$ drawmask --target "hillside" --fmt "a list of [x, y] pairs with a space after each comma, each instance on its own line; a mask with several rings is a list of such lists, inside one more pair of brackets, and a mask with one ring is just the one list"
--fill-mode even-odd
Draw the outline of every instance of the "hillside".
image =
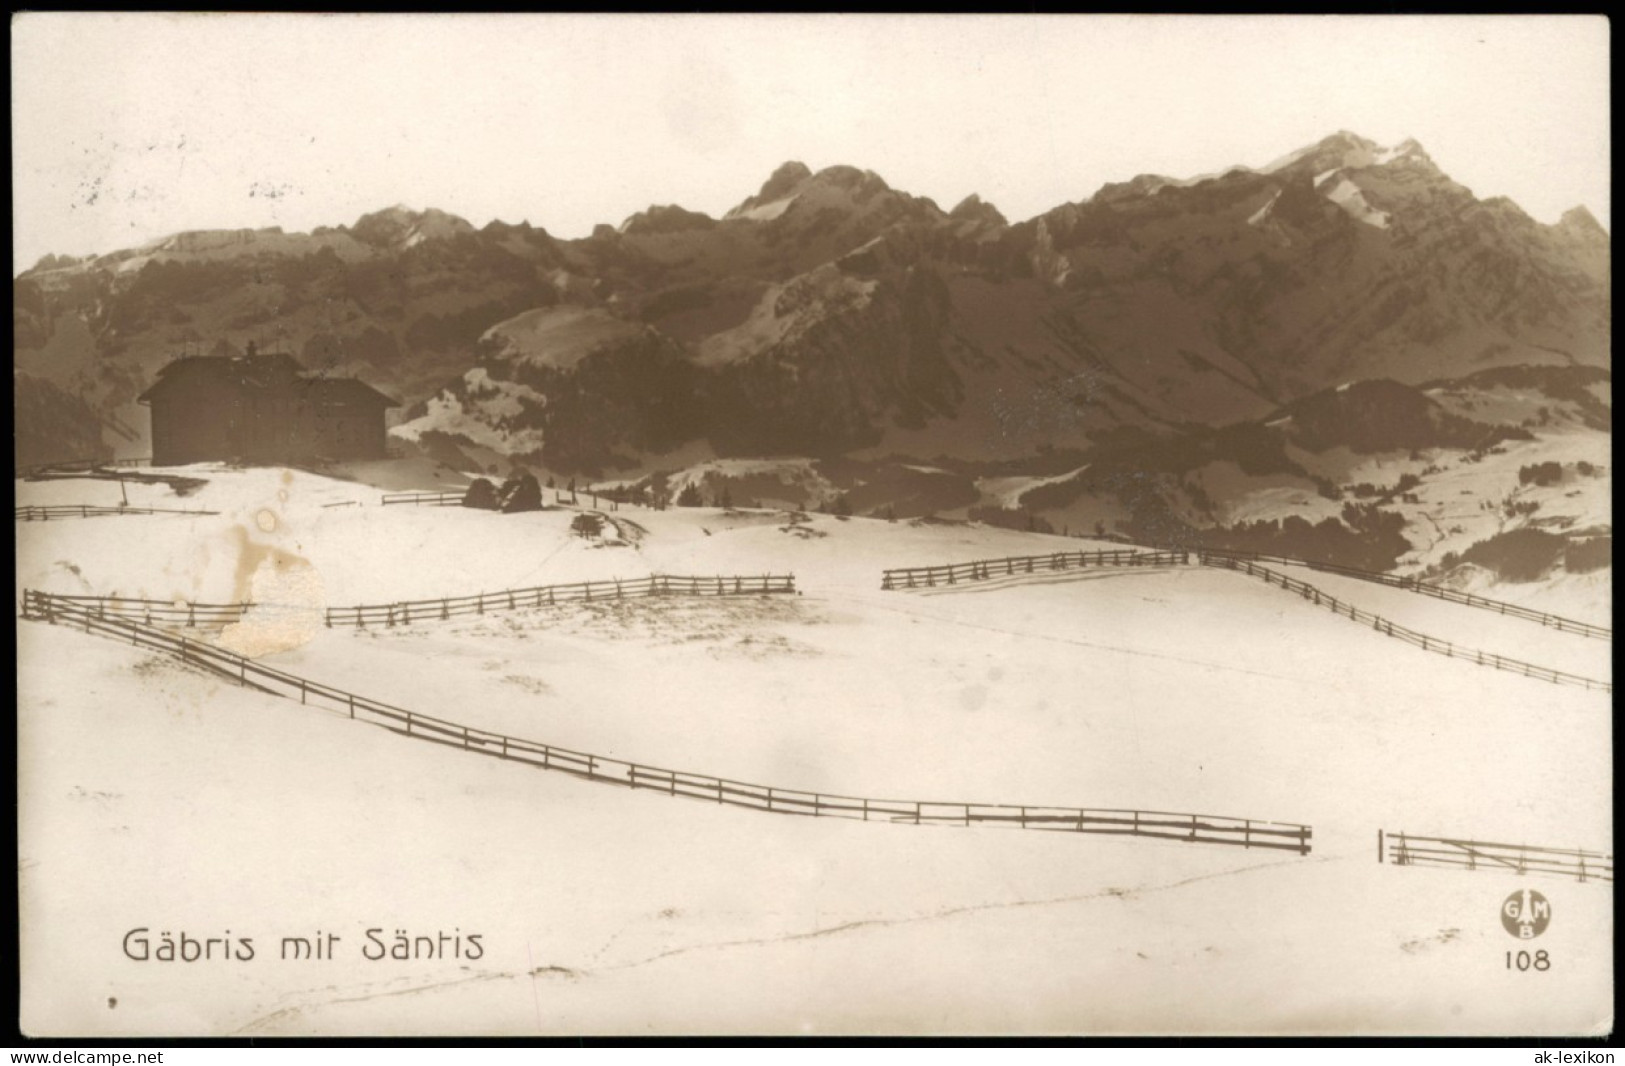
[[[29, 621], [20, 630], [20, 849], [24, 1030], [31, 1033], [253, 1035], [790, 1032], [1122, 1033], [1594, 1033], [1609, 1027], [1611, 885], [1377, 864], [1377, 828], [1611, 850], [1608, 697], [1419, 651], [1247, 576], [1205, 569], [1095, 570], [910, 593], [879, 590], [883, 567], [1115, 546], [976, 525], [696, 508], [610, 510], [624, 534], [598, 542], [571, 535], [568, 508], [508, 516], [459, 508], [381, 507], [374, 487], [295, 471], [190, 467], [209, 481], [184, 499], [216, 516], [131, 516], [19, 524], [18, 585], [52, 591], [283, 605], [263, 663], [416, 710], [609, 756], [824, 792], [1211, 812], [1312, 824], [1310, 856], [1130, 838], [788, 818], [608, 787], [393, 734], [322, 708], [257, 692], [118, 641]], [[650, 573], [794, 573], [802, 595], [563, 604], [389, 628], [287, 628], [298, 609]], [[1608, 679], [1610, 644], [1397, 590], [1316, 575], [1339, 595], [1423, 630]], [[1499, 901], [1530, 884], [1554, 902], [1542, 996], [1505, 968]], [[169, 966], [125, 959], [118, 945], [131, 929], [255, 939], [256, 960]], [[368, 931], [482, 939], [480, 957], [367, 960]], [[18, 482], [21, 504], [117, 498], [111, 481]], [[280, 959], [280, 936], [340, 935], [332, 961]], [[177, 505], [167, 485], [129, 484], [132, 504]]]

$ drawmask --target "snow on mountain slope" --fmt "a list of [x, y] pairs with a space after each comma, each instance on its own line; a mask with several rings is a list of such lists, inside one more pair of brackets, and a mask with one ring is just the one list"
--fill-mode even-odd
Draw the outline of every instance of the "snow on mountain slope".
[[[598, 752], [788, 787], [935, 799], [1132, 806], [1302, 821], [1316, 827], [1312, 856], [1084, 836], [783, 818], [604, 787], [406, 739], [319, 709], [265, 696], [106, 639], [28, 622], [20, 629], [20, 875], [25, 1032], [44, 1034], [739, 1032], [1598, 1032], [1611, 1022], [1611, 886], [1377, 865], [1376, 828], [1611, 849], [1608, 699], [1422, 653], [1240, 574], [1200, 570], [1092, 571], [1055, 581], [882, 593], [881, 567], [1100, 546], [985, 527], [812, 517], [799, 535], [771, 516], [706, 508], [611, 512], [644, 528], [638, 548], [595, 548], [569, 535], [567, 510], [508, 516], [450, 508], [321, 507], [371, 490], [298, 473], [220, 471], [194, 498], [220, 517], [91, 519], [19, 526], [19, 582], [70, 591], [186, 584], [193, 566], [224, 583], [267, 550], [299, 555], [343, 594], [449, 592], [618, 573], [794, 571], [802, 595], [561, 607], [380, 630], [324, 630], [271, 664], [421, 711]], [[1499, 901], [1527, 883], [1552, 899], [1557, 918], [1540, 943], [1557, 960], [1536, 997], [1504, 966]], [[1443, 635], [1521, 632], [1489, 613], [1351, 582], [1337, 593]], [[255, 938], [254, 962], [163, 965], [126, 959], [120, 941], [132, 929]], [[366, 960], [366, 930], [482, 937], [481, 959]], [[1558, 646], [1606, 671], [1610, 646], [1527, 627], [1527, 656]], [[278, 942], [322, 930], [343, 937], [334, 961], [282, 960]]]

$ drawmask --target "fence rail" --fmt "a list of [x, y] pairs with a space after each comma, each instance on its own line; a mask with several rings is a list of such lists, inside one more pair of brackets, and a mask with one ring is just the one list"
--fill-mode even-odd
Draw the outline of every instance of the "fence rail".
[[156, 624], [181, 625], [187, 628], [222, 626], [239, 622], [254, 605], [249, 603], [211, 604], [174, 600], [143, 599], [123, 597], [75, 596], [42, 593], [33, 590], [24, 590], [24, 616], [30, 617], [30, 598], [35, 601], [33, 608], [34, 616], [51, 609], [52, 605], [67, 606], [90, 613], [101, 621], [109, 618], [141, 621], [149, 626]]
[[1202, 565], [1242, 572], [1262, 579], [1355, 621], [1367, 624], [1384, 635], [1405, 641], [1424, 650], [1537, 679], [1611, 693], [1611, 682], [1601, 681], [1474, 649], [1462, 648], [1450, 642], [1415, 631], [1343, 602], [1314, 586], [1253, 562], [1227, 554], [1204, 552], [1197, 553]]
[[1400, 866], [1417, 865], [1460, 867], [1470, 870], [1485, 869], [1524, 874], [1558, 875], [1582, 881], [1614, 881], [1613, 856], [1605, 852], [1443, 838], [1379, 831], [1379, 861]]
[[[1412, 630], [1335, 598], [1317, 587], [1252, 561], [1253, 553], [1202, 550], [1192, 551], [1130, 551], [1068, 552], [977, 561], [941, 566], [890, 569], [883, 571], [882, 590], [918, 589], [988, 580], [999, 577], [1102, 566], [1133, 567], [1181, 566], [1193, 563], [1245, 573], [1260, 578], [1355, 621], [1371, 625], [1378, 633], [1399, 639], [1428, 651], [1537, 679], [1611, 693], [1611, 682], [1596, 680], [1479, 650], [1460, 647], [1451, 642]], [[1268, 557], [1293, 565], [1301, 562], [1280, 557]], [[1319, 569], [1342, 571], [1348, 569], [1323, 566]]]
[[459, 491], [457, 492], [415, 492], [382, 494], [381, 501], [382, 506], [401, 505], [456, 506], [461, 504], [467, 492]]
[[1492, 611], [1507, 616], [1533, 621], [1562, 632], [1611, 641], [1611, 629], [1423, 582], [1413, 578], [1296, 558], [1252, 552], [1212, 549], [1202, 549], [1202, 554], [1266, 563], [1303, 566], [1313, 570], [1332, 573], [1436, 598], [1445, 601]]
[[216, 647], [124, 618], [104, 617], [67, 598], [27, 590], [24, 597], [24, 618], [79, 628], [161, 652], [267, 692], [337, 711], [408, 737], [573, 775], [590, 781], [780, 814], [843, 818], [915, 825], [986, 826], [1142, 837], [1309, 853], [1313, 844], [1311, 826], [1215, 815], [1152, 811], [867, 798], [781, 788], [641, 764], [522, 739], [396, 707], [276, 669]]
[[1093, 567], [1145, 567], [1189, 564], [1192, 553], [1182, 551], [1115, 550], [1091, 552], [1065, 552], [982, 560], [946, 565], [888, 569], [883, 572], [882, 589], [887, 591], [928, 587], [991, 579], [995, 577]]
[[576, 601], [588, 602], [662, 596], [721, 596], [795, 593], [795, 575], [735, 575], [703, 577], [654, 574], [639, 578], [614, 579], [507, 590], [467, 596], [417, 600], [383, 604], [328, 608], [325, 620], [329, 627], [340, 625], [363, 627], [370, 625], [394, 626], [509, 610], [526, 609]]
[[175, 514], [199, 516], [220, 514], [215, 511], [114, 506], [71, 505], [31, 506], [15, 507], [15, 521], [45, 521], [72, 518], [84, 518], [101, 516]]

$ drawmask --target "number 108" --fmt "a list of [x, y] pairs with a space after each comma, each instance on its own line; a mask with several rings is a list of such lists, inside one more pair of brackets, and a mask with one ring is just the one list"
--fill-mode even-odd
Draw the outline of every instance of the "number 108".
[[1544, 972], [1550, 969], [1551, 963], [1547, 950], [1538, 950], [1531, 955], [1529, 951], [1506, 952], [1506, 967], [1510, 970], [1515, 968], [1520, 971], [1528, 971], [1532, 969], [1540, 972]]

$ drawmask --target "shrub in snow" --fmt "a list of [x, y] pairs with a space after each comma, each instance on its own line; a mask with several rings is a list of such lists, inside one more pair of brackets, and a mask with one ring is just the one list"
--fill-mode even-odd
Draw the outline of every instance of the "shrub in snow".
[[497, 491], [494, 485], [488, 480], [484, 478], [477, 478], [470, 485], [465, 493], [461, 505], [465, 507], [492, 510], [497, 510], [499, 505]]
[[542, 497], [540, 484], [535, 477], [527, 472], [515, 472], [504, 483], [499, 493], [499, 509], [504, 513], [542, 510]]

